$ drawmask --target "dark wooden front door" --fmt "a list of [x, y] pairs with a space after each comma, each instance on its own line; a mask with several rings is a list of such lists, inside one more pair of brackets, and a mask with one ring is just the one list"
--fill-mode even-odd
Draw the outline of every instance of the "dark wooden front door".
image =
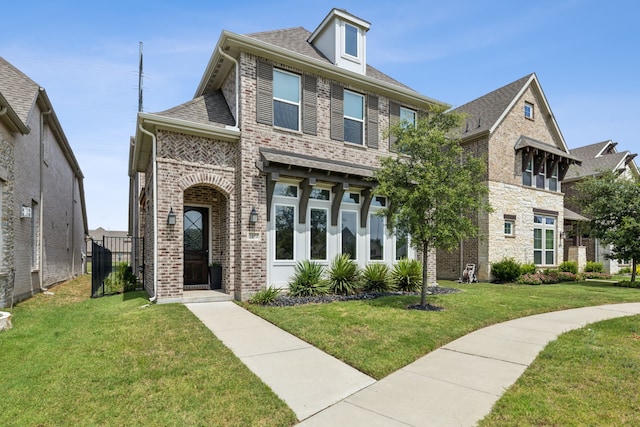
[[209, 247], [208, 242], [209, 238], [208, 209], [201, 207], [189, 207], [185, 206], [184, 211], [184, 285], [208, 284], [208, 253]]

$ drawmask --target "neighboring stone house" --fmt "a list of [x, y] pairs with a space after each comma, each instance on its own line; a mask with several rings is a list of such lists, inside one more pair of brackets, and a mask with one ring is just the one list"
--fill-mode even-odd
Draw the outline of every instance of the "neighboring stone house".
[[479, 238], [462, 242], [455, 251], [437, 253], [437, 275], [443, 279], [459, 279], [466, 264], [476, 264], [476, 273], [479, 280], [490, 280], [491, 264], [510, 256], [520, 263], [534, 263], [540, 268], [555, 267], [563, 261], [562, 238], [565, 213], [561, 183], [570, 165], [579, 162], [578, 158], [570, 153], [537, 78], [535, 74], [531, 74], [455, 109], [466, 116], [461, 132], [463, 147], [479, 156], [485, 156], [487, 163], [486, 181], [489, 189], [489, 200], [494, 212], [478, 216]]
[[83, 258], [87, 225], [83, 185], [83, 176], [45, 90], [0, 56], [0, 307], [8, 306], [43, 290], [50, 286], [83, 273]]
[[[362, 266], [371, 262], [393, 263], [397, 258], [411, 254], [406, 239], [397, 238], [385, 228], [385, 218], [374, 215], [387, 201], [371, 194], [373, 170], [379, 166], [379, 157], [390, 154], [390, 139], [384, 135], [391, 122], [401, 119], [413, 120], [439, 102], [418, 93], [367, 64], [366, 36], [371, 24], [340, 9], [333, 9], [312, 33], [301, 27], [244, 35], [223, 30], [192, 101], [160, 113], [138, 113], [136, 134], [132, 141], [129, 171], [131, 179], [130, 232], [144, 237], [145, 259], [145, 286], [153, 301], [166, 302], [185, 300], [187, 291], [208, 283], [207, 263], [220, 262], [223, 268], [222, 292], [243, 300], [265, 286], [286, 287], [297, 263], [308, 258], [327, 266], [337, 254], [348, 253]], [[432, 265], [429, 275], [436, 276]]]
[[[618, 172], [621, 179], [640, 179], [640, 173], [634, 160], [637, 155], [627, 151], [618, 152], [616, 148], [619, 143], [608, 140], [600, 142], [577, 148], [571, 150], [571, 154], [582, 160], [581, 165], [571, 165], [563, 183], [563, 190], [565, 194], [565, 206], [578, 214], [583, 214], [583, 210], [576, 198], [577, 194], [576, 185], [581, 181], [589, 177], [596, 177], [605, 172]], [[567, 245], [579, 248], [580, 252], [580, 268], [588, 261], [602, 262], [605, 272], [613, 274], [618, 272], [620, 268], [629, 266], [628, 262], [608, 259], [607, 255], [611, 254], [610, 247], [601, 245], [598, 240], [590, 237], [586, 223], [587, 219], [583, 217], [581, 221], [565, 219], [565, 228], [567, 232]]]

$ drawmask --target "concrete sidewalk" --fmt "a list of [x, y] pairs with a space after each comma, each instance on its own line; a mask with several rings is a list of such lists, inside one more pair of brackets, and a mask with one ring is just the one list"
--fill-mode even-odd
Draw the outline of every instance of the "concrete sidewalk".
[[305, 427], [314, 426], [472, 426], [489, 414], [493, 405], [508, 387], [513, 384], [548, 343], [564, 332], [582, 327], [593, 322], [640, 313], [640, 302], [575, 309], [530, 316], [487, 327], [460, 338], [429, 354], [337, 404], [298, 424]]
[[188, 308], [208, 326], [223, 343], [227, 346], [282, 399], [292, 408], [301, 422], [298, 426], [472, 426], [488, 414], [505, 389], [514, 383], [547, 344], [561, 333], [598, 321], [640, 313], [640, 303], [631, 303], [582, 308], [530, 316], [487, 327], [460, 338], [430, 353], [378, 382], [230, 302], [187, 304]]
[[374, 379], [342, 362], [231, 302], [187, 303], [186, 305], [237, 357], [281, 398], [294, 412], [300, 421], [344, 399], [358, 391], [374, 383]]

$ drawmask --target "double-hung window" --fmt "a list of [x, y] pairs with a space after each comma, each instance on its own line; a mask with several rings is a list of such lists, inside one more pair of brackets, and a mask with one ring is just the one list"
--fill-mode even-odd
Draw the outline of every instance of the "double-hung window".
[[548, 179], [548, 189], [551, 191], [558, 191], [558, 165], [556, 162], [556, 164], [549, 168], [549, 166], [547, 169]]
[[534, 214], [534, 263], [537, 265], [541, 265], [550, 266], [555, 264], [555, 240], [556, 218], [549, 216]]
[[273, 124], [276, 126], [297, 131], [300, 129], [300, 106], [301, 94], [300, 85], [301, 81], [300, 76], [280, 70], [274, 69], [273, 72]]
[[344, 93], [344, 141], [360, 145], [364, 145], [364, 96], [356, 93], [345, 90]]

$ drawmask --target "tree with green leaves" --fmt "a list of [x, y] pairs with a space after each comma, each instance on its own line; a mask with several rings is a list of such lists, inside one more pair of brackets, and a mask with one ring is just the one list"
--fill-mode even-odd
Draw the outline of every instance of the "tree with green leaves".
[[598, 238], [602, 243], [611, 247], [610, 258], [620, 260], [632, 260], [631, 282], [635, 283], [637, 262], [640, 257], [640, 184], [637, 180], [624, 178], [615, 172], [607, 172], [597, 176], [591, 177], [578, 184], [578, 200], [584, 210], [585, 215], [589, 217], [592, 236]]
[[452, 250], [464, 239], [477, 236], [478, 228], [474, 220], [480, 211], [489, 212], [491, 208], [488, 202], [488, 187], [486, 181], [486, 160], [476, 157], [461, 146], [457, 131], [462, 120], [461, 115], [436, 108], [426, 117], [420, 118], [414, 126], [404, 122], [391, 126], [390, 131], [397, 139], [395, 145], [398, 155], [381, 158], [381, 168], [374, 174], [377, 181], [376, 193], [387, 197], [389, 203], [384, 212], [388, 218], [388, 228], [397, 233], [409, 233], [413, 246], [422, 253], [423, 275], [420, 307], [426, 307], [428, 256], [435, 249]]

